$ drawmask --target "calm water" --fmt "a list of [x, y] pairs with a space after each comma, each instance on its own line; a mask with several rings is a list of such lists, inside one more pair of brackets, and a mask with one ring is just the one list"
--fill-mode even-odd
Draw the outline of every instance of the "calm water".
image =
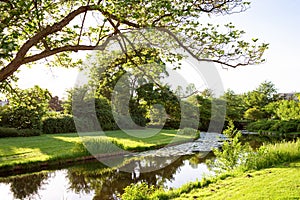
[[[161, 162], [168, 163], [171, 161], [167, 158], [160, 158], [159, 162], [154, 162], [153, 158], [144, 158], [141, 160], [135, 160], [123, 165], [128, 167], [132, 167], [132, 172], [124, 172], [119, 169], [112, 169], [105, 166], [99, 162], [95, 161], [55, 170], [26, 174], [0, 178], [0, 200], [23, 199], [35, 199], [48, 200], [59, 199], [63, 200], [90, 199], [98, 200], [111, 199], [117, 199], [118, 194], [122, 194], [124, 188], [132, 183], [144, 181], [150, 185], [158, 186], [162, 186], [166, 188], [179, 188], [182, 184], [202, 178], [204, 174], [211, 174], [204, 162], [212, 157], [211, 154], [200, 153], [190, 156], [181, 156], [172, 163], [161, 169], [145, 173], [140, 173], [141, 168], [151, 165], [156, 165]], [[139, 166], [138, 169], [133, 166]]]

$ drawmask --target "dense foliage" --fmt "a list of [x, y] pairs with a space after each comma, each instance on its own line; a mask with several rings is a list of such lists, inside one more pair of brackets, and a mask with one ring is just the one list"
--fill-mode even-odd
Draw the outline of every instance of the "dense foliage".
[[[265, 44], [258, 44], [257, 38], [250, 42], [244, 41], [242, 37], [245, 31], [236, 30], [232, 24], [227, 24], [224, 29], [210, 24], [206, 25], [201, 24], [199, 20], [205, 14], [214, 15], [227, 14], [245, 11], [249, 6], [249, 2], [241, 0], [207, 1], [196, 1], [186, 0], [178, 2], [170, 1], [153, 1], [148, 0], [138, 1], [134, 0], [118, 1], [79, 0], [71, 1], [35, 0], [37, 1], [0, 1], [0, 39], [0, 62], [1, 66], [0, 75], [0, 82], [4, 81], [16, 71], [21, 65], [34, 62], [55, 55], [48, 61], [55, 61], [47, 64], [55, 65], [72, 66], [71, 59], [68, 53], [83, 50], [106, 49], [110, 41], [114, 40], [121, 43], [125, 41], [123, 35], [124, 33], [145, 28], [160, 28], [159, 37], [162, 33], [178, 39], [176, 34], [181, 33], [180, 39], [183, 42], [175, 44], [187, 50], [197, 58], [220, 63], [232, 67], [259, 63], [263, 62], [262, 55], [269, 45]], [[159, 39], [157, 35], [151, 38], [142, 32], [141, 36], [147, 38], [152, 45], [168, 48], [161, 48], [160, 53], [166, 55], [170, 61], [174, 60], [171, 55], [170, 46], [166, 45], [164, 38]], [[126, 50], [127, 45], [122, 44]], [[190, 38], [197, 42], [191, 42]]]
[[49, 92], [37, 86], [33, 86], [35, 87], [23, 90], [16, 88], [11, 92], [7, 93], [7, 97], [9, 104], [4, 107], [1, 112], [1, 126], [11, 127], [19, 129], [41, 129], [42, 125], [41, 121], [42, 117], [46, 114], [49, 109], [48, 104], [51, 96]]
[[287, 121], [281, 120], [261, 120], [259, 121], [254, 122], [250, 123], [247, 127], [247, 130], [252, 131], [267, 132], [271, 132], [280, 133], [282, 134], [296, 132], [300, 132], [300, 128], [299, 123], [300, 125], [300, 120], [291, 120]]
[[13, 128], [0, 127], [0, 138], [9, 137], [22, 137], [37, 136], [41, 134], [42, 132], [40, 130], [32, 129], [21, 129], [21, 130]]
[[55, 113], [45, 117], [42, 120], [42, 132], [46, 134], [65, 133], [71, 133], [76, 132], [76, 129], [72, 115]]

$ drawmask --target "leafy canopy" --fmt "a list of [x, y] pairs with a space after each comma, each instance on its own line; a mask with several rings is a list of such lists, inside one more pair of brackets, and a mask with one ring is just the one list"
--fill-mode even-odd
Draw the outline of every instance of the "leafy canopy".
[[[120, 43], [125, 40], [124, 33], [141, 29], [157, 28], [164, 33], [172, 37], [177, 44], [193, 55], [197, 59], [219, 63], [231, 67], [260, 63], [264, 61], [262, 57], [263, 53], [267, 48], [268, 44], [259, 44], [256, 38], [249, 42], [242, 39], [244, 32], [236, 29], [232, 24], [227, 24], [224, 28], [210, 24], [204, 25], [199, 22], [203, 14], [216, 15], [222, 15], [245, 11], [249, 6], [249, 2], [242, 0], [222, 0], [218, 1], [212, 0], [205, 1], [183, 0], [179, 1], [163, 0], [58, 0], [12, 0], [10, 1], [0, 1], [0, 82], [5, 81], [17, 71], [21, 65], [36, 62], [49, 57], [49, 64], [70, 67], [79, 63], [74, 60], [68, 54], [72, 52], [77, 52], [83, 50], [104, 50], [112, 39]], [[155, 37], [148, 39], [152, 46], [161, 45], [162, 39]], [[170, 56], [170, 48], [161, 48], [161, 53]], [[144, 33], [140, 32], [141, 37], [149, 38]]]

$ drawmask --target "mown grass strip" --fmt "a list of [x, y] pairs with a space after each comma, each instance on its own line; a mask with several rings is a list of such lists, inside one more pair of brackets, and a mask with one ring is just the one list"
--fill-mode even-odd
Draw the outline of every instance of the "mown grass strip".
[[189, 193], [184, 193], [179, 197], [174, 199], [182, 200], [183, 199], [205, 199], [209, 200], [228, 199], [285, 199], [300, 199], [300, 161], [292, 163], [280, 165], [276, 167], [261, 170], [250, 173], [244, 173], [238, 176], [226, 178], [225, 180], [219, 180], [215, 183], [213, 183], [206, 187], [191, 190]]
[[[0, 169], [5, 169], [28, 164], [33, 165], [34, 163], [49, 162], [68, 160], [90, 155], [89, 152], [84, 149], [82, 143], [82, 138], [86, 138], [83, 133], [80, 138], [77, 133], [70, 133], [66, 134], [47, 134], [39, 136], [30, 137], [4, 138], [0, 138]], [[177, 130], [152, 130], [147, 129], [143, 130], [135, 130], [136, 135], [129, 135], [120, 130], [116, 131], [109, 131], [105, 133], [108, 139], [115, 142], [118, 146], [123, 148], [126, 150], [142, 150], [155, 148], [174, 142], [181, 142], [191, 140], [191, 136], [177, 135]], [[97, 133], [87, 133], [86, 137], [98, 138]], [[153, 131], [157, 131], [158, 133], [153, 135]]]

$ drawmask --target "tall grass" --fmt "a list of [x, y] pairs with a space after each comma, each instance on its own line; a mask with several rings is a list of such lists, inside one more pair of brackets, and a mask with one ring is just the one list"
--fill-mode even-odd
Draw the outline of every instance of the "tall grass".
[[265, 144], [261, 146], [255, 150], [250, 147], [248, 143], [243, 144], [240, 140], [241, 136], [241, 133], [235, 129], [233, 123], [231, 123], [224, 132], [236, 132], [230, 142], [224, 142], [221, 150], [217, 149], [213, 150], [216, 157], [215, 161], [208, 161], [208, 166], [218, 170], [216, 172], [232, 171], [235, 170], [244, 172], [250, 170], [257, 170], [274, 166], [282, 163], [287, 162], [295, 161], [300, 159], [300, 139], [293, 141], [281, 141], [274, 144]]
[[[241, 173], [252, 170], [257, 170], [271, 167], [282, 164], [288, 162], [292, 162], [300, 160], [300, 138], [296, 141], [292, 141], [288, 142], [284, 141], [274, 144], [267, 144], [262, 146], [256, 151], [249, 149], [246, 156], [240, 157], [244, 161], [240, 161], [241, 164], [236, 166], [234, 169], [228, 169], [222, 173], [215, 176], [204, 178], [202, 180], [188, 183], [177, 189], [173, 190], [165, 190], [161, 188], [154, 190], [153, 189], [149, 190], [148, 185], [142, 184], [128, 186], [123, 195], [127, 199], [135, 199], [135, 200], [142, 199], [156, 200], [159, 199], [163, 200], [166, 199], [172, 199], [191, 192], [193, 189], [200, 188], [204, 188], [211, 184], [227, 178], [228, 177], [232, 177], [239, 176]], [[137, 191], [137, 189], [147, 191], [147, 194], [141, 198], [134, 198], [134, 192], [132, 191]], [[222, 155], [222, 159], [226, 158], [224, 153], [224, 155]], [[236, 151], [233, 148], [232, 151]]]
[[283, 141], [279, 143], [273, 144], [269, 144], [261, 146], [257, 151], [250, 151], [246, 161], [241, 168], [244, 171], [253, 170], [257, 170], [274, 166], [282, 163], [295, 161], [300, 159], [300, 140], [298, 137], [297, 141], [291, 141], [289, 142]]
[[84, 145], [86, 150], [90, 152], [90, 153], [94, 155], [101, 154], [111, 154], [118, 153], [122, 151], [122, 144], [117, 143], [115, 140], [111, 140], [106, 137], [102, 136], [104, 137], [99, 136], [101, 137], [88, 137], [83, 139], [82, 141]]

